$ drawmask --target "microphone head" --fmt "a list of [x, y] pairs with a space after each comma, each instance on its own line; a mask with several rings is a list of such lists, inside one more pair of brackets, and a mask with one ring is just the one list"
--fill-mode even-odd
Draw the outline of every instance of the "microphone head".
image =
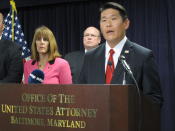
[[125, 56], [121, 55], [120, 57], [119, 55], [119, 60], [122, 61], [120, 60], [125, 60]]
[[44, 79], [44, 72], [38, 69], [35, 69], [35, 70], [31, 72], [28, 79], [28, 83], [31, 84], [38, 84], [43, 83]]

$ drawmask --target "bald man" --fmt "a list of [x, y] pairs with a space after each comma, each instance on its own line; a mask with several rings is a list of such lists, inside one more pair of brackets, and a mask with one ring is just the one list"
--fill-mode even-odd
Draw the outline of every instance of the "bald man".
[[69, 62], [71, 70], [71, 71], [73, 82], [75, 85], [78, 81], [79, 75], [81, 70], [84, 58], [85, 53], [97, 47], [98, 47], [98, 46], [101, 41], [100, 31], [95, 27], [91, 26], [89, 27], [88, 27], [84, 30], [83, 37], [83, 41], [84, 51], [77, 51], [69, 53], [65, 56], [65, 59]]
[[4, 31], [4, 23], [3, 20], [4, 22], [3, 15], [0, 11], [0, 40], [1, 40], [3, 29]]

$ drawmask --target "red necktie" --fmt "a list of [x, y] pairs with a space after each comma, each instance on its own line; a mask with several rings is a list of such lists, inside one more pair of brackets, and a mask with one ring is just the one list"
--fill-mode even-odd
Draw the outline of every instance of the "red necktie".
[[110, 54], [107, 65], [106, 72], [106, 84], [110, 84], [111, 82], [114, 70], [114, 66], [113, 55], [115, 53], [113, 49], [110, 49], [109, 54], [110, 52]]

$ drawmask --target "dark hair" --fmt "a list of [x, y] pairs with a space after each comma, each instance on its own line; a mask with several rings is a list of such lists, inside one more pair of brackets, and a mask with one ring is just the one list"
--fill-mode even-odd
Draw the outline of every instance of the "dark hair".
[[128, 17], [126, 10], [123, 6], [115, 2], [108, 2], [104, 4], [100, 7], [100, 13], [107, 9], [111, 8], [119, 11], [120, 14], [123, 20], [127, 19]]

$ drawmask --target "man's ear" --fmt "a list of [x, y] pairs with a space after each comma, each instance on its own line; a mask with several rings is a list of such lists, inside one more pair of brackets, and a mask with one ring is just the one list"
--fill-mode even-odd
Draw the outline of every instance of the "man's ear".
[[126, 18], [124, 22], [125, 26], [125, 30], [127, 30], [128, 29], [130, 24], [130, 21], [127, 17], [127, 20]]

